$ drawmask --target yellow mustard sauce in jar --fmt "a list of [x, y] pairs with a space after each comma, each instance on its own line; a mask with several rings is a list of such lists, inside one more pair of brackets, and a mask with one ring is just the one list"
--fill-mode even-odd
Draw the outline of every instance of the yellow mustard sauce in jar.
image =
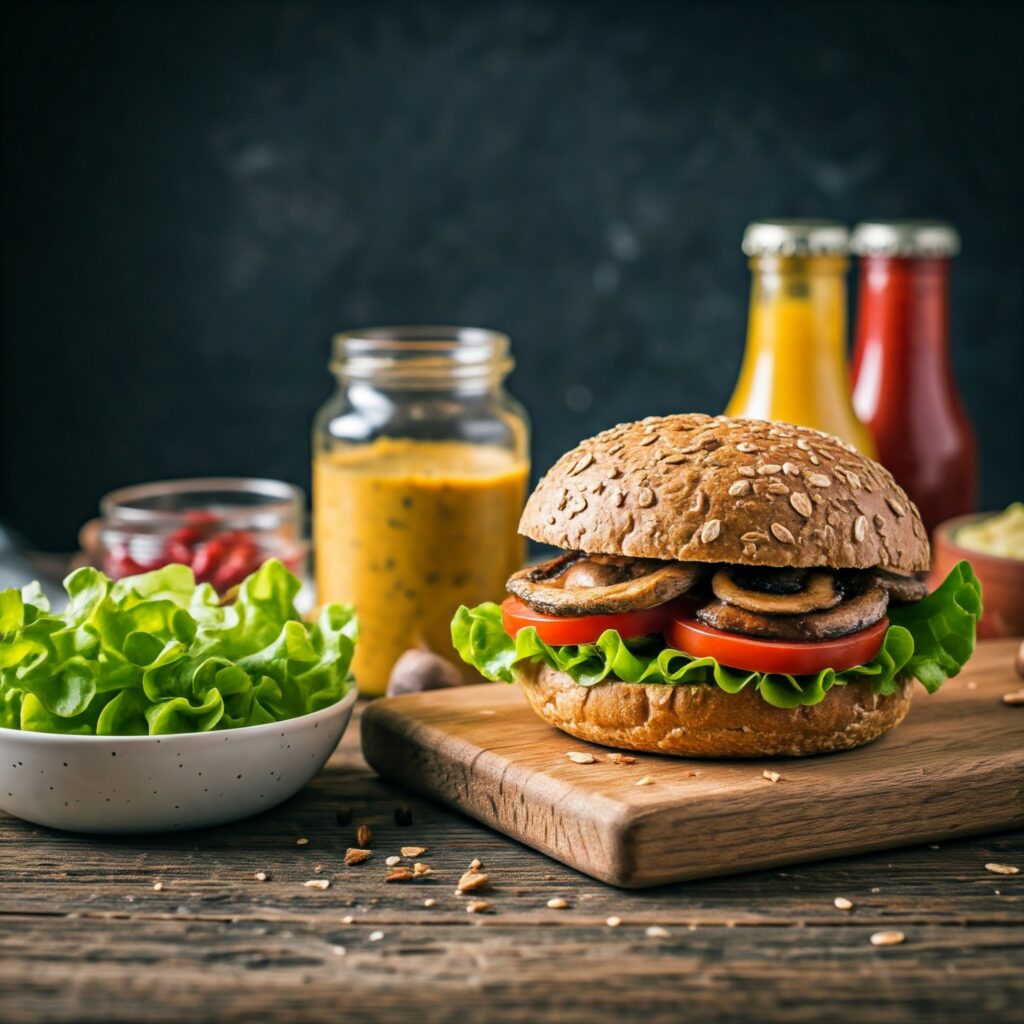
[[504, 390], [502, 381], [512, 366], [506, 337], [491, 332], [441, 328], [398, 328], [338, 336], [333, 367], [342, 386], [319, 414], [314, 435], [313, 484], [313, 532], [318, 602], [343, 601], [354, 603], [362, 626], [353, 667], [361, 693], [372, 696], [384, 694], [394, 663], [405, 650], [424, 647], [460, 664], [450, 641], [450, 621], [457, 606], [503, 599], [505, 580], [523, 564], [524, 542], [517, 532], [529, 474], [527, 425], [524, 412]]

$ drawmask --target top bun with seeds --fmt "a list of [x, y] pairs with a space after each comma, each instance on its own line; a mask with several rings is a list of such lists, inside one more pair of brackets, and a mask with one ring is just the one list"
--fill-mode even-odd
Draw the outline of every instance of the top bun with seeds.
[[689, 414], [650, 418], [611, 428], [585, 441], [562, 457], [542, 479], [528, 501], [520, 523], [520, 532], [539, 542], [580, 552], [692, 562], [729, 563], [775, 567], [881, 568], [910, 573], [929, 569], [930, 547], [918, 510], [886, 469], [840, 439], [809, 428], [778, 422]]

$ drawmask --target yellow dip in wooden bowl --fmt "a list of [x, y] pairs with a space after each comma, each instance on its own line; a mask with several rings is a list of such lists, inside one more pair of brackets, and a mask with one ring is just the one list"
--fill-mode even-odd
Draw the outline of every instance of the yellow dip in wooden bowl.
[[528, 477], [528, 464], [502, 448], [458, 442], [380, 438], [370, 444], [345, 446], [317, 454], [314, 460], [314, 531], [318, 600], [354, 602], [362, 628], [353, 667], [361, 693], [383, 695], [394, 662], [406, 650], [421, 644], [459, 663], [450, 641], [450, 622], [456, 606], [503, 598], [505, 580], [523, 564], [524, 541], [516, 534]]

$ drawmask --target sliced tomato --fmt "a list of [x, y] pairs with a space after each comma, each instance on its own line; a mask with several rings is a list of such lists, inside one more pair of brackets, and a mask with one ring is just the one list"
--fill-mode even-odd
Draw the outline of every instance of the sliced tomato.
[[694, 657], [713, 657], [724, 666], [751, 671], [783, 673], [793, 675], [813, 675], [825, 668], [841, 671], [870, 661], [880, 649], [888, 624], [887, 618], [858, 632], [829, 641], [780, 641], [760, 639], [720, 630], [703, 624], [691, 615], [678, 612], [679, 608], [664, 629], [665, 638], [672, 647]]
[[553, 646], [585, 644], [595, 642], [605, 630], [614, 629], [624, 638], [632, 638], [662, 632], [673, 610], [668, 604], [649, 609], [602, 615], [574, 616], [554, 616], [535, 611], [515, 597], [510, 597], [501, 604], [504, 630], [512, 637], [526, 627], [534, 627], [541, 640]]

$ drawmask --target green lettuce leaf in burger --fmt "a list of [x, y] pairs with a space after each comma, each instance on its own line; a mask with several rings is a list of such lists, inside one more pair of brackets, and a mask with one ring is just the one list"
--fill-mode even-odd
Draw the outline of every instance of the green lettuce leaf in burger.
[[459, 609], [452, 624], [453, 643], [463, 659], [490, 680], [519, 681], [537, 714], [578, 738], [617, 747], [703, 757], [806, 755], [856, 747], [896, 727], [909, 709], [914, 678], [931, 694], [969, 660], [981, 611], [981, 587], [965, 561], [930, 595], [923, 580], [931, 559], [926, 531], [912, 502], [884, 468], [836, 437], [790, 424], [698, 415], [674, 415], [617, 426], [581, 443], [546, 473], [528, 502], [519, 527], [524, 535], [563, 550], [556, 558], [513, 575], [506, 602]]

